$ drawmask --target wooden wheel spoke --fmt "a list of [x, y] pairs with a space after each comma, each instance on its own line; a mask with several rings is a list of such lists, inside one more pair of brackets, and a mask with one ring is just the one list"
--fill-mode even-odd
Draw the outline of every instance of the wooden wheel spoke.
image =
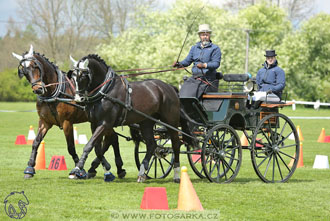
[[291, 172], [291, 170], [287, 165], [279, 153], [278, 156], [283, 163], [286, 167], [288, 170], [290, 174]]
[[149, 164], [148, 171], [147, 169], [147, 174], [149, 174], [151, 168], [156, 157], [153, 155], [153, 156], [150, 163]]
[[161, 159], [157, 159], [159, 160], [159, 164], [161, 168], [163, 174], [165, 174], [165, 172]]
[[281, 151], [278, 152], [292, 159], [296, 159], [296, 158], [289, 155]]
[[221, 160], [222, 163], [229, 169], [234, 173], [235, 173], [231, 166], [224, 160]]
[[265, 178], [268, 171], [270, 164], [271, 158], [272, 160], [272, 155], [270, 155], [267, 165], [266, 169], [264, 173], [264, 176]]
[[276, 154], [275, 153], [275, 158], [277, 166], [278, 167], [281, 178], [283, 181], [283, 176], [281, 170], [281, 168], [278, 161]]

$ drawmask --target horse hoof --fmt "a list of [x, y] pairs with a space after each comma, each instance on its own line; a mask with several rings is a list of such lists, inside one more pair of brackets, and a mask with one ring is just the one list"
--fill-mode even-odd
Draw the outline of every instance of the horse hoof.
[[90, 179], [95, 177], [97, 173], [98, 172], [88, 172], [87, 175], [87, 179]]
[[139, 183], [143, 183], [147, 178], [145, 174], [141, 176], [138, 176], [137, 182]]
[[24, 177], [26, 179], [28, 179], [33, 178], [33, 174], [25, 174]]
[[126, 171], [124, 170], [120, 171], [122, 172], [117, 172], [118, 178], [122, 179], [123, 178], [126, 176]]
[[104, 176], [104, 181], [107, 182], [112, 182], [115, 178], [115, 177], [110, 171], [109, 173], [105, 173]]
[[33, 177], [35, 173], [35, 169], [33, 167], [29, 166], [24, 170], [24, 175], [25, 173], [24, 178], [27, 179], [28, 179]]
[[174, 178], [174, 183], [180, 183], [180, 178], [176, 178], [175, 180]]
[[70, 172], [69, 179], [70, 177], [70, 176], [74, 176], [78, 179], [85, 179], [87, 178], [87, 174], [85, 170], [84, 169], [80, 169], [76, 167], [77, 168], [75, 168]]

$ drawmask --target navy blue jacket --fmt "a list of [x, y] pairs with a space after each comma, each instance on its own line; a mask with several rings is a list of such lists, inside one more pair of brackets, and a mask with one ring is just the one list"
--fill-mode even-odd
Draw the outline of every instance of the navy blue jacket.
[[[192, 63], [194, 63], [192, 70], [193, 76], [201, 76], [205, 75], [209, 80], [215, 80], [216, 78], [216, 69], [220, 66], [221, 58], [221, 51], [219, 47], [211, 42], [203, 48], [201, 46], [201, 42], [197, 42], [196, 44], [192, 46], [188, 55], [184, 60], [179, 63], [185, 67], [189, 66]], [[207, 68], [201, 69], [197, 68], [197, 63], [207, 63]]]
[[266, 62], [262, 65], [265, 66], [259, 70], [257, 74], [256, 79], [258, 86], [258, 90], [261, 91], [266, 91], [270, 90], [275, 94], [281, 98], [282, 92], [285, 86], [285, 72], [281, 68], [277, 66], [277, 59], [274, 64], [269, 67], [267, 67], [267, 63]]

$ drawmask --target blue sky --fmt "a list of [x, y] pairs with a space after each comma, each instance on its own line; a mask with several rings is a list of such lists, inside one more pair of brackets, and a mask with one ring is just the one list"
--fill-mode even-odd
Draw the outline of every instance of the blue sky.
[[[18, 21], [22, 21], [22, 17], [17, 17], [17, 10], [18, 4], [16, 0], [0, 0], [0, 36], [3, 36], [7, 31], [7, 25], [6, 21], [8, 21], [8, 18], [11, 17]], [[315, 0], [316, 7], [315, 8], [315, 13], [321, 12], [325, 12], [329, 14], [330, 14], [330, 0]], [[175, 0], [162, 0], [162, 4], [170, 4]], [[208, 0], [211, 2], [215, 2], [215, 0]]]

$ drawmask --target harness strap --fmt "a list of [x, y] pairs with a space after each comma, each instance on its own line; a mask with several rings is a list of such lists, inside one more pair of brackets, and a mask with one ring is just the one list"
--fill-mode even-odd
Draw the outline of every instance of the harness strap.
[[[194, 140], [199, 141], [198, 138], [192, 136], [180, 130], [173, 126], [163, 122], [158, 119], [157, 119], [134, 108], [132, 108], [131, 111], [132, 111], [140, 115], [141, 115], [146, 118], [153, 121], [154, 122], [162, 125], [180, 133], [188, 137], [193, 139]], [[126, 107], [125, 103], [118, 99], [112, 97], [107, 94], [103, 94], [104, 98], [109, 100], [126, 108]]]
[[56, 110], [56, 107], [58, 103], [56, 101], [55, 106], [55, 110], [54, 110], [52, 105], [49, 103], [47, 103], [49, 108], [50, 109], [52, 114], [55, 119], [56, 123], [58, 124], [60, 129], [62, 130], [63, 128], [59, 121], [58, 120], [58, 114]]

